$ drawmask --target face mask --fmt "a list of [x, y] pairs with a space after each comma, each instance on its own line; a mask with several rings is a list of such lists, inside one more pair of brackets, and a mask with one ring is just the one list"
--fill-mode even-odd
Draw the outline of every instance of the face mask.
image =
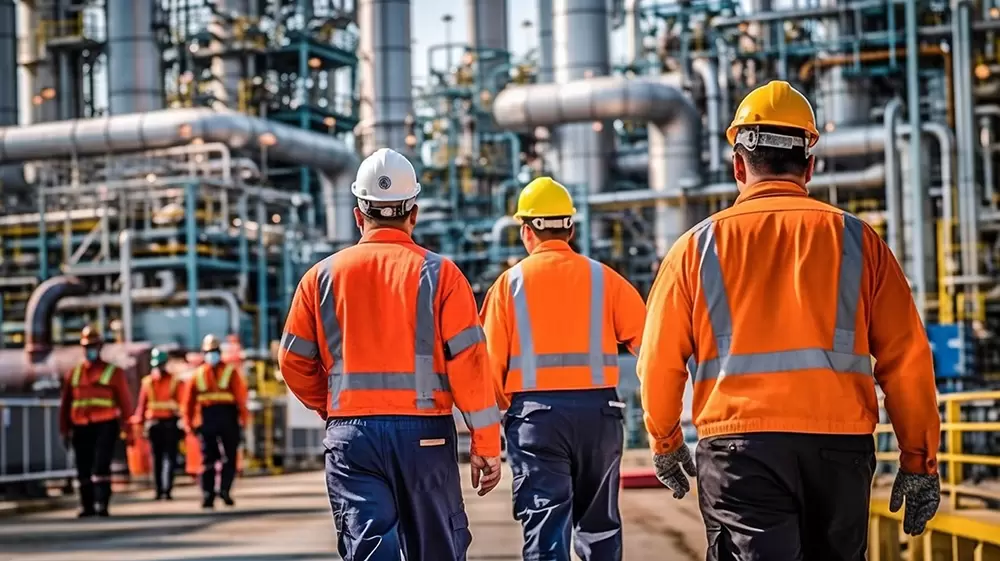
[[89, 347], [85, 349], [85, 355], [87, 360], [92, 362], [98, 360], [100, 356], [100, 349], [95, 347]]
[[220, 352], [216, 351], [212, 351], [205, 354], [205, 362], [211, 366], [217, 366], [221, 360], [221, 356]]

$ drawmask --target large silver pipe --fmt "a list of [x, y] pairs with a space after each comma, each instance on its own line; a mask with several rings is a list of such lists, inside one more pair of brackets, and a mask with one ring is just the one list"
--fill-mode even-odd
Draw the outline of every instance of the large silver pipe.
[[550, 83], [554, 80], [553, 69], [553, 39], [552, 24], [553, 8], [552, 4], [553, 0], [538, 0], [538, 31], [539, 35], [537, 83]]
[[[159, 287], [133, 288], [130, 292], [132, 302], [141, 303], [149, 303], [162, 302], [170, 298], [177, 292], [178, 286], [175, 274], [171, 271], [159, 271], [156, 276], [160, 281]], [[123, 305], [123, 295], [119, 293], [108, 293], [106, 294], [89, 294], [85, 296], [76, 296], [64, 298], [59, 301], [57, 309], [61, 310], [70, 309], [94, 309], [100, 307], [119, 307]]]
[[625, 0], [624, 4], [625, 16], [625, 25], [627, 64], [636, 64], [643, 58], [644, 52], [643, 38], [641, 26], [641, 0]]
[[222, 143], [233, 149], [259, 150], [266, 147], [268, 157], [288, 163], [311, 167], [335, 175], [354, 172], [359, 164], [355, 152], [334, 137], [236, 113], [223, 113], [204, 108], [174, 109], [90, 119], [37, 124], [26, 127], [0, 128], [0, 164], [76, 156], [89, 156], [160, 149], [189, 144], [195, 139]]
[[[625, 119], [645, 120], [649, 122], [649, 182], [651, 189], [673, 196], [679, 195], [685, 188], [701, 184], [701, 157], [700, 153], [701, 114], [680, 89], [659, 79], [648, 78], [628, 79], [616, 77], [604, 77], [559, 84], [538, 84], [530, 86], [509, 87], [499, 94], [494, 103], [494, 118], [502, 128], [547, 127], [560, 124]], [[686, 227], [684, 221], [663, 204], [657, 210], [657, 250], [665, 252]]]
[[887, 231], [888, 244], [896, 259], [902, 262], [904, 258], [903, 247], [903, 197], [899, 154], [896, 148], [898, 123], [900, 119], [903, 106], [902, 99], [894, 98], [886, 104], [883, 117], [885, 132], [885, 143], [886, 191]]
[[[209, 289], [207, 290], [200, 290], [196, 292], [195, 297], [196, 301], [201, 302], [213, 300], [217, 300], [223, 302], [229, 310], [230, 333], [239, 333], [241, 329], [241, 309], [239, 301], [232, 290]], [[176, 302], [188, 303], [188, 295], [186, 292], [173, 295], [170, 300]]]
[[507, 0], [466, 0], [467, 18], [467, 31], [469, 44], [478, 50], [477, 57], [477, 66], [480, 87], [487, 87], [496, 70], [508, 62], [500, 57], [498, 53], [487, 53], [482, 50], [503, 51], [508, 51], [509, 30], [508, 25], [508, 5]]
[[[940, 161], [942, 197], [942, 217], [946, 225], [954, 222], [954, 213], [953, 204], [955, 185], [952, 160], [954, 157], [955, 137], [951, 129], [942, 123], [934, 122], [925, 122], [921, 124], [922, 132], [934, 137], [938, 145]], [[948, 248], [949, 253], [952, 246], [952, 228], [946, 226], [942, 231], [942, 236], [939, 242], [943, 248]], [[920, 246], [925, 246], [926, 229], [920, 224], [914, 226], [914, 237], [919, 238]], [[947, 270], [938, 274], [941, 276], [952, 276], [952, 265], [949, 261], [944, 264]], [[910, 132], [909, 128], [904, 132]]]
[[[956, 126], [957, 151], [959, 164], [959, 179], [958, 186], [960, 238], [962, 257], [962, 276], [974, 282], [979, 272], [978, 247], [979, 234], [978, 217], [980, 201], [976, 187], [975, 174], [975, 143], [974, 102], [972, 88], [972, 24], [971, 20], [972, 4], [969, 0], [958, 0], [952, 4], [954, 62], [955, 74]], [[970, 298], [969, 304], [975, 304]]]
[[692, 68], [700, 77], [703, 84], [706, 100], [709, 143], [709, 171], [714, 174], [722, 170], [722, 124], [720, 110], [720, 96], [719, 69], [711, 59], [702, 58], [693, 61]]
[[108, 99], [110, 114], [116, 115], [157, 110], [163, 108], [163, 76], [160, 66], [160, 52], [153, 28], [153, 1], [107, 0], [107, 21], [108, 77]]
[[411, 64], [411, 12], [410, 0], [357, 0], [357, 20], [360, 31], [359, 57], [361, 74], [360, 122], [357, 129], [362, 155], [366, 156], [380, 148], [389, 148], [405, 153], [412, 151], [405, 144], [406, 132], [405, 119], [413, 112]]
[[325, 218], [326, 236], [329, 241], [336, 242], [349, 242], [356, 237], [357, 229], [353, 213], [355, 203], [350, 190], [350, 186], [355, 177], [345, 173], [333, 178], [328, 177], [324, 174], [319, 174], [321, 193], [325, 211]]
[[17, 125], [19, 108], [18, 104], [17, 71], [17, 37], [16, 4], [14, 0], [0, 0], [0, 68], [4, 74], [0, 79], [0, 126]]
[[131, 343], [133, 334], [133, 311], [132, 288], [132, 232], [124, 229], [119, 235], [120, 263], [120, 274], [122, 317], [122, 329], [125, 343]]

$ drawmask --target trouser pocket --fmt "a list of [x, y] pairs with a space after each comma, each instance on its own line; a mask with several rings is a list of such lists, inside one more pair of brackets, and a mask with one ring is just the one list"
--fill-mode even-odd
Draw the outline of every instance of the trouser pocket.
[[450, 515], [450, 524], [453, 537], [455, 560], [466, 559], [466, 553], [471, 544], [472, 537], [469, 528], [469, 520], [466, 512], [462, 511]]

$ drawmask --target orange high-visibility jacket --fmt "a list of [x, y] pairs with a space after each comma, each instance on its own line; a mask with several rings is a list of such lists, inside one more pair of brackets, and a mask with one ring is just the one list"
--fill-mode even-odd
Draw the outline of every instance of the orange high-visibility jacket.
[[389, 227], [367, 231], [358, 245], [342, 250], [311, 268], [300, 281], [288, 314], [279, 352], [279, 365], [288, 388], [307, 407], [326, 417], [351, 417], [373, 415], [451, 415], [453, 404], [459, 407], [472, 434], [472, 454], [497, 457], [500, 453], [499, 412], [486, 368], [486, 352], [472, 289], [454, 262], [417, 246], [406, 233]]
[[241, 425], [245, 426], [250, 417], [247, 407], [248, 393], [246, 383], [235, 365], [222, 363], [214, 367], [204, 364], [199, 367], [188, 382], [182, 404], [183, 420], [186, 428], [192, 429], [200, 427], [202, 423], [202, 408], [215, 405], [234, 405], [238, 411], [238, 418]]
[[62, 387], [60, 413], [60, 431], [65, 435], [75, 426], [84, 425], [119, 419], [123, 426], [128, 419], [132, 408], [131, 396], [125, 373], [116, 366], [99, 360], [89, 364], [82, 363], [66, 374]]
[[144, 420], [152, 420], [176, 418], [180, 416], [180, 406], [178, 394], [179, 379], [173, 375], [167, 374], [154, 373], [142, 379], [136, 410], [132, 418], [133, 423], [140, 423]]
[[638, 367], [646, 425], [655, 453], [671, 452], [684, 444], [679, 424], [683, 387], [691, 371], [694, 387], [692, 417], [700, 437], [753, 432], [871, 434], [878, 420], [877, 382], [886, 394], [885, 404], [899, 441], [902, 468], [912, 473], [935, 473], [940, 427], [929, 344], [905, 277], [891, 252], [875, 231], [856, 217], [807, 196], [806, 190], [789, 182], [765, 182], [746, 189], [731, 208], [719, 212], [680, 237], [664, 260], [648, 298], [646, 327]]
[[599, 262], [575, 253], [565, 241], [551, 240], [540, 243], [529, 256], [501, 275], [486, 294], [481, 313], [487, 340], [490, 369], [501, 405], [509, 405], [510, 395], [516, 392], [538, 390], [567, 390], [614, 387], [618, 384], [618, 342], [626, 343], [633, 353], [637, 353], [643, 330], [645, 306], [637, 290], [615, 271]]

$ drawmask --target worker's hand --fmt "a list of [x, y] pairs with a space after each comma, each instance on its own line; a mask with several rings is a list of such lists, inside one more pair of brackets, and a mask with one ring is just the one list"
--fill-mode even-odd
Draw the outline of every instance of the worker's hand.
[[939, 506], [940, 500], [940, 483], [938, 475], [914, 474], [898, 471], [892, 487], [889, 508], [891, 512], [895, 513], [905, 504], [903, 527], [905, 533], [912, 536], [917, 536], [924, 532], [926, 523], [933, 518]]
[[478, 488], [478, 496], [484, 496], [496, 487], [500, 480], [501, 476], [501, 459], [499, 456], [491, 457], [484, 457], [476, 455], [470, 455], [471, 473], [471, 480], [473, 488]]
[[676, 451], [666, 454], [654, 454], [653, 461], [657, 477], [661, 483], [673, 491], [673, 498], [682, 499], [690, 490], [690, 483], [684, 473], [691, 477], [696, 477], [696, 469], [695, 464], [686, 445], [682, 444]]

